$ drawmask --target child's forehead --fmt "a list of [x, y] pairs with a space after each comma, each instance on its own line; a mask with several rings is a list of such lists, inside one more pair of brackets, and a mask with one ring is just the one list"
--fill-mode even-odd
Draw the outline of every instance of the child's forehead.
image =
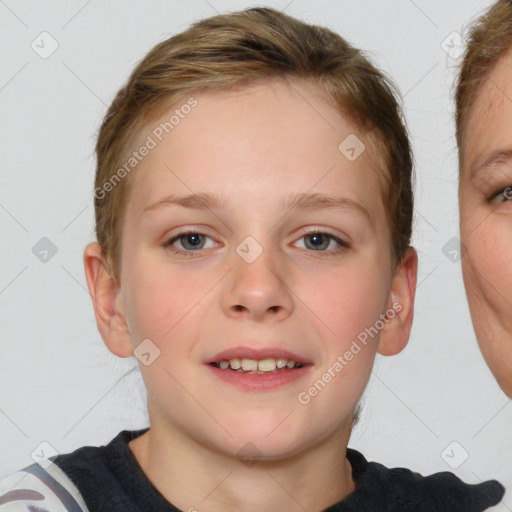
[[139, 163], [131, 178], [139, 207], [157, 199], [165, 189], [223, 191], [228, 185], [230, 195], [241, 196], [245, 191], [258, 189], [284, 193], [289, 191], [306, 192], [316, 186], [331, 189], [342, 182], [345, 189], [370, 190], [375, 177], [375, 166], [365, 135], [360, 132], [354, 123], [328, 102], [320, 89], [308, 84], [276, 81], [228, 91], [204, 92], [183, 97], [143, 130], [134, 147], [150, 142], [153, 147]]
[[278, 161], [280, 156], [289, 160], [295, 155], [299, 158], [310, 157], [319, 160], [325, 157], [332, 158], [339, 150], [339, 144], [351, 134], [362, 140], [365, 136], [350, 118], [329, 102], [318, 85], [274, 80], [231, 90], [201, 92], [183, 96], [158, 116], [145, 124], [132, 146], [142, 145], [149, 135], [155, 141], [155, 147], [149, 156], [169, 154], [175, 160], [184, 155], [188, 158], [200, 158], [207, 151], [220, 155], [219, 151], [229, 145], [231, 151], [221, 153], [223, 157], [239, 157], [235, 150], [245, 150], [243, 157], [248, 161], [252, 158], [268, 155], [272, 151], [274, 160]]
[[[255, 136], [259, 136], [263, 139], [263, 134], [278, 131], [280, 136], [297, 135], [297, 130], [310, 137], [316, 134], [320, 137], [327, 131], [340, 132], [347, 130], [354, 133], [360, 131], [352, 119], [338, 108], [319, 84], [313, 80], [303, 80], [296, 78], [262, 79], [249, 83], [218, 90], [205, 90], [182, 92], [172, 104], [154, 110], [144, 124], [138, 135], [139, 140], [155, 130], [161, 124], [170, 123], [163, 135], [167, 139], [180, 139], [180, 134], [184, 136], [195, 130], [201, 130], [201, 135], [213, 139], [217, 133], [219, 137], [233, 135], [242, 127], [246, 129], [253, 127]], [[187, 104], [194, 102], [194, 108], [188, 109]], [[219, 133], [219, 128], [223, 128], [223, 132]]]

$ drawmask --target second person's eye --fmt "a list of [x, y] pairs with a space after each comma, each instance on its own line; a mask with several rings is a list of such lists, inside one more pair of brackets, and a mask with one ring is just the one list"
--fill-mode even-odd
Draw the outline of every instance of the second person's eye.
[[492, 198], [492, 202], [507, 202], [512, 200], [512, 186], [509, 186], [498, 193], [494, 194]]

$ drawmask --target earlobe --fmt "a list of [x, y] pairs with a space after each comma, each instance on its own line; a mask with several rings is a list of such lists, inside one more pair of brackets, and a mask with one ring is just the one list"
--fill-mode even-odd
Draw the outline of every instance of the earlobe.
[[84, 252], [84, 267], [89, 291], [94, 307], [96, 322], [101, 335], [105, 343], [111, 352], [120, 357], [130, 357], [133, 353], [130, 334], [127, 325], [123, 298], [117, 285], [111, 275], [108, 263], [102, 252], [101, 247], [96, 241], [86, 245]]
[[413, 319], [415, 293], [416, 289], [418, 261], [417, 254], [414, 248], [409, 247], [406, 251], [401, 261], [394, 271], [386, 313], [387, 317], [384, 327], [381, 332], [378, 350], [379, 354], [389, 356], [397, 354], [403, 350], [408, 342]]

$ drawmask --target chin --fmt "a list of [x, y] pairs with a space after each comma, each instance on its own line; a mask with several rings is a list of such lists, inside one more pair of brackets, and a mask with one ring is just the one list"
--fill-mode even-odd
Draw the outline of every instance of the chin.
[[[494, 370], [494, 375], [496, 379], [498, 384], [503, 392], [510, 398], [512, 399], [512, 368], [507, 367], [505, 368], [501, 368], [495, 372]], [[510, 361], [511, 365], [512, 365], [512, 361]]]
[[291, 439], [286, 436], [277, 436], [272, 440], [267, 439], [263, 436], [259, 439], [254, 439], [253, 441], [247, 440], [239, 445], [235, 441], [230, 448], [229, 455], [242, 461], [250, 463], [253, 462], [273, 462], [288, 459], [304, 451], [305, 447], [305, 442], [300, 439]]
[[[264, 429], [258, 429], [253, 426], [243, 429], [232, 430], [233, 437], [229, 442], [230, 455], [242, 459], [276, 461], [289, 459], [300, 454], [304, 454], [333, 435], [341, 439], [345, 437], [336, 431], [331, 432], [325, 429], [325, 425], [315, 425], [311, 422], [306, 421], [301, 424], [297, 421], [284, 422], [279, 426], [279, 421], [274, 423], [270, 429], [266, 423]], [[288, 417], [293, 418], [293, 413]]]
[[[244, 419], [242, 424], [238, 422], [224, 422], [226, 429], [231, 435], [222, 435], [222, 439], [212, 439], [216, 451], [220, 451], [231, 457], [252, 460], [281, 460], [297, 454], [304, 450], [308, 444], [313, 443], [307, 438], [317, 439], [319, 435], [309, 432], [302, 432], [299, 425], [283, 422], [284, 414], [278, 419], [253, 421], [249, 418]], [[306, 423], [303, 428], [311, 429]]]
[[512, 382], [508, 381], [510, 382], [503, 383], [499, 383], [502, 390], [508, 397], [508, 398], [512, 399]]
[[[512, 335], [501, 333], [493, 333], [491, 326], [487, 326], [487, 331], [479, 327], [477, 337], [479, 346], [484, 359], [495, 378], [502, 391], [510, 398], [512, 398]], [[486, 331], [486, 336], [481, 335]]]

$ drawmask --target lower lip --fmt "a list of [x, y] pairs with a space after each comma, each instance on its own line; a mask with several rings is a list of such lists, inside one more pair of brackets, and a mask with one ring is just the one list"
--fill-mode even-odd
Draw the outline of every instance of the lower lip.
[[279, 371], [275, 373], [261, 374], [254, 374], [235, 371], [227, 369], [222, 369], [212, 365], [207, 365], [216, 377], [228, 383], [245, 391], [264, 391], [276, 389], [292, 383], [304, 376], [310, 371], [311, 365], [307, 365], [300, 368]]

